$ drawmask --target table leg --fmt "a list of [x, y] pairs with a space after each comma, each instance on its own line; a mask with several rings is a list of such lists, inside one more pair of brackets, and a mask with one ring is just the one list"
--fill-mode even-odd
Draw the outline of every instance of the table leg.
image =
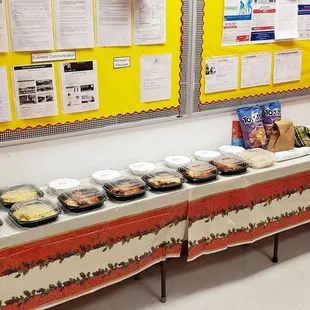
[[163, 261], [161, 263], [161, 301], [162, 303], [166, 303], [166, 263], [167, 262]]
[[274, 250], [273, 257], [271, 261], [274, 263], [278, 263], [278, 254], [279, 238], [279, 234], [275, 234], [274, 237]]

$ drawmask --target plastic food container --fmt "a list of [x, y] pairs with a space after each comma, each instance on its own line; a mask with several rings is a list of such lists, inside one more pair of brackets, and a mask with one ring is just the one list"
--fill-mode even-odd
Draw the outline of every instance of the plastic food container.
[[133, 164], [132, 163], [129, 167], [129, 171], [130, 170], [132, 174], [139, 176], [143, 176], [143, 175], [151, 172], [155, 170], [156, 170], [157, 166], [156, 164], [149, 162], [138, 162]]
[[51, 222], [55, 221], [58, 217], [61, 212], [61, 210], [48, 199], [40, 198], [39, 199], [31, 200], [17, 203], [13, 205], [10, 209], [8, 213], [9, 216], [14, 222], [23, 227], [34, 227]]
[[184, 182], [186, 182], [186, 181], [182, 175], [176, 172], [164, 171], [163, 169], [162, 171], [158, 171], [147, 174], [142, 177], [142, 178], [151, 189], [157, 191], [164, 191], [173, 190], [181, 188]]
[[102, 207], [103, 203], [107, 199], [106, 195], [95, 187], [86, 186], [82, 186], [77, 188], [63, 192], [62, 194], [58, 196], [58, 199], [63, 206], [67, 209], [73, 212], [77, 213], [96, 209]]
[[238, 146], [225, 145], [220, 147], [219, 146], [219, 150], [222, 155], [238, 155], [242, 152], [245, 151], [245, 148]]
[[0, 234], [1, 236], [1, 231], [3, 224], [3, 222], [0, 218]]
[[117, 200], [124, 201], [130, 200], [138, 198], [143, 197], [148, 189], [149, 189], [147, 185], [140, 179], [133, 177], [124, 177], [105, 183], [103, 187], [106, 191], [108, 195]]
[[221, 153], [220, 153], [216, 151], [201, 150], [196, 152], [195, 151], [194, 155], [197, 160], [205, 162], [209, 162], [217, 157], [221, 156]]
[[58, 179], [53, 181], [49, 183], [49, 187], [54, 194], [58, 195], [62, 193], [64, 191], [71, 189], [80, 185], [80, 181], [76, 179], [72, 178], [65, 178], [61, 179]]
[[269, 167], [274, 165], [276, 161], [276, 155], [273, 153], [263, 149], [255, 148], [257, 149], [250, 149], [241, 153], [240, 154], [239, 156], [245, 160], [247, 162], [250, 167], [258, 169], [263, 168]]
[[239, 174], [243, 173], [247, 171], [248, 164], [241, 158], [236, 156], [230, 156], [222, 155], [222, 156], [211, 161], [210, 163], [216, 167], [217, 167], [220, 172], [225, 175], [230, 175]]
[[44, 194], [40, 189], [35, 186], [31, 184], [21, 184], [23, 185], [19, 185], [10, 187], [1, 188], [0, 191], [0, 200], [1, 204], [7, 208], [9, 208], [15, 203], [34, 199], [39, 198], [44, 196]]
[[180, 155], [171, 155], [173, 156], [169, 156], [164, 159], [165, 164], [169, 167], [175, 169], [181, 167], [190, 163], [192, 159], [186, 156]]
[[122, 175], [119, 171], [115, 170], [101, 170], [92, 174], [92, 177], [94, 181], [98, 184], [103, 185], [105, 182], [121, 177]]
[[178, 170], [189, 182], [194, 183], [202, 183], [211, 181], [216, 179], [217, 177], [218, 172], [216, 167], [210, 164], [204, 163], [192, 163], [188, 165], [180, 168]]

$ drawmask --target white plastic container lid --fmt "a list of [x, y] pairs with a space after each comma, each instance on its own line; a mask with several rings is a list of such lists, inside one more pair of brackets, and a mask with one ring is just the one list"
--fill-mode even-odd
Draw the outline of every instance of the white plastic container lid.
[[76, 179], [72, 178], [65, 178], [61, 179], [58, 179], [53, 181], [49, 183], [49, 186], [52, 192], [56, 194], [58, 194], [66, 190], [76, 187], [80, 185], [80, 181]]
[[180, 155], [173, 155], [165, 158], [164, 161], [167, 166], [171, 168], [178, 168], [188, 164], [191, 162], [191, 158], [186, 156]]
[[92, 177], [95, 182], [101, 185], [102, 185], [107, 181], [115, 179], [121, 177], [122, 175], [119, 171], [115, 170], [101, 170], [92, 174]]
[[238, 146], [225, 145], [220, 147], [219, 146], [219, 151], [224, 155], [237, 155], [242, 152], [246, 150], [242, 147]]
[[149, 162], [139, 162], [129, 165], [129, 169], [133, 175], [141, 176], [145, 174], [149, 173], [153, 171], [157, 168], [157, 165], [153, 163]]
[[194, 155], [197, 160], [201, 161], [210, 162], [208, 161], [212, 160], [217, 157], [221, 156], [221, 153], [220, 153], [216, 151], [201, 150], [196, 152], [195, 151]]

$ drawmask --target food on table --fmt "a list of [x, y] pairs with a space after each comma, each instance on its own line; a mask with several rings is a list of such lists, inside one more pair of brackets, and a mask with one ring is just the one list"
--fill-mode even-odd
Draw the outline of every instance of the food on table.
[[80, 185], [80, 181], [76, 179], [72, 178], [64, 178], [62, 179], [58, 179], [53, 181], [49, 183], [49, 187], [54, 194], [59, 194], [66, 190], [71, 189]]
[[121, 177], [122, 174], [119, 171], [115, 170], [101, 170], [92, 174], [92, 177], [94, 181], [98, 184], [102, 185], [107, 181], [115, 179]]
[[267, 139], [267, 144], [269, 143], [270, 137], [272, 133], [272, 128], [274, 123], [281, 120], [281, 105], [279, 101], [277, 101], [279, 100], [268, 103], [266, 103], [263, 107], [262, 112], [262, 116], [263, 124], [265, 128]]
[[252, 149], [242, 152], [239, 156], [243, 158], [248, 164], [250, 167], [255, 168], [262, 168], [269, 167], [274, 165], [276, 161], [276, 155], [273, 153], [263, 149]]
[[153, 163], [149, 162], [139, 162], [129, 165], [129, 169], [133, 175], [141, 176], [145, 174], [155, 170], [157, 167], [157, 165]]
[[210, 163], [216, 167], [224, 174], [236, 174], [246, 172], [248, 166], [246, 162], [241, 158], [237, 156], [232, 156], [222, 155], [222, 156], [210, 162]]
[[216, 167], [206, 163], [193, 163], [186, 166], [179, 168], [178, 170], [184, 177], [190, 181], [195, 182], [203, 181], [207, 181], [215, 179], [217, 176], [217, 169]]
[[40, 224], [46, 222], [46, 220], [56, 219], [61, 211], [55, 206], [49, 200], [41, 198], [42, 199], [36, 199], [23, 202], [15, 203], [9, 211], [9, 215], [13, 218], [12, 219], [20, 224], [34, 222], [39, 225]]
[[178, 155], [173, 155], [165, 158], [164, 161], [167, 166], [171, 168], [178, 168], [185, 165], [189, 164], [191, 162], [191, 158], [187, 157], [188, 156]]
[[209, 162], [211, 160], [212, 160], [217, 157], [221, 156], [221, 153], [220, 153], [216, 151], [201, 150], [194, 153], [195, 158], [200, 161]]
[[237, 155], [246, 150], [243, 147], [239, 146], [224, 145], [224, 146], [219, 147], [219, 151], [220, 151], [222, 155]]
[[143, 176], [143, 180], [153, 189], [176, 189], [182, 187], [183, 183], [185, 182], [185, 180], [182, 175], [176, 172], [161, 170], [162, 171], [157, 171], [147, 174]]
[[7, 206], [11, 206], [13, 204], [17, 202], [25, 201], [38, 198], [43, 196], [44, 195], [42, 191], [36, 187], [30, 184], [22, 184], [24, 185], [20, 185], [6, 188], [0, 190], [1, 196], [0, 194], [0, 199], [3, 205]]

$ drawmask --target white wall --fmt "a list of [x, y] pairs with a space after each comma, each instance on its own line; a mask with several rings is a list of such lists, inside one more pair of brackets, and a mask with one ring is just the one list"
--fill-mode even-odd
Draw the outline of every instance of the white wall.
[[[114, 131], [97, 133], [81, 136], [14, 146], [0, 148], [0, 163], [1, 171], [0, 186], [9, 185], [25, 182], [32, 182], [41, 186], [56, 178], [70, 176], [85, 178], [98, 169], [108, 168], [123, 169], [133, 162], [141, 160], [156, 161], [162, 160], [166, 155], [178, 153], [188, 155], [199, 149], [215, 149], [221, 145], [231, 143], [231, 130], [232, 120], [236, 119], [236, 112], [228, 112], [224, 113], [217, 113], [189, 119], [181, 119], [171, 122]], [[291, 100], [283, 105], [283, 117], [292, 119], [296, 125], [310, 125], [310, 97], [300, 100]]]

